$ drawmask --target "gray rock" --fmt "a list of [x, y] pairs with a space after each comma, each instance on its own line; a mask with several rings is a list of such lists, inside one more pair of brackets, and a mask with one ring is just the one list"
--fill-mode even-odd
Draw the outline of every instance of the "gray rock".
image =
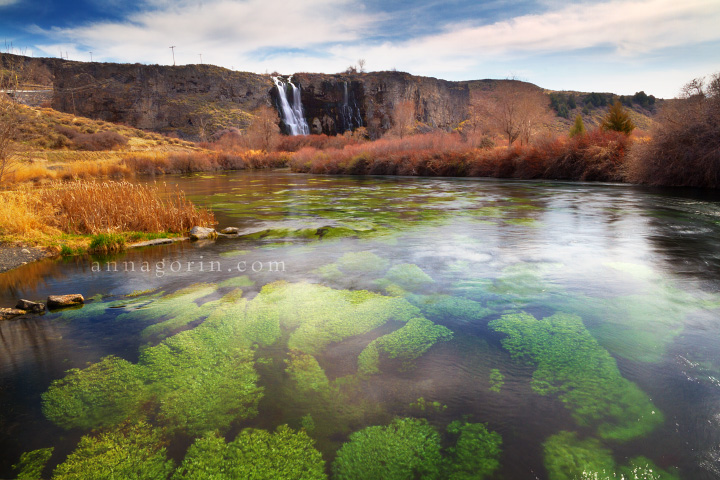
[[29, 312], [38, 313], [45, 312], [46, 308], [44, 304], [39, 302], [34, 302], [24, 299], [20, 299], [17, 304], [15, 308], [17, 309], [24, 310]]
[[69, 294], [67, 295], [53, 295], [49, 296], [46, 303], [48, 309], [55, 309], [84, 304], [84, 297], [80, 294]]
[[195, 241], [197, 240], [206, 239], [217, 238], [217, 232], [212, 228], [203, 227], [195, 226], [190, 231], [190, 238]]
[[16, 316], [25, 314], [28, 313], [24, 310], [9, 308], [0, 308], [0, 321], [2, 320], [6, 320]]
[[228, 235], [237, 234], [240, 232], [240, 229], [236, 227], [226, 227], [220, 231], [220, 233]]

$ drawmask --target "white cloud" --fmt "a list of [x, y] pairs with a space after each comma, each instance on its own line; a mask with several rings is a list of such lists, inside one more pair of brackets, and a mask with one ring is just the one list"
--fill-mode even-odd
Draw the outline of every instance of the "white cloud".
[[[507, 64], [512, 71], [527, 71], [525, 63], [531, 58], [551, 54], [567, 55], [578, 50], [588, 66], [595, 55], [598, 62], [633, 65], [641, 63], [663, 49], [720, 41], [720, 3], [716, 0], [619, 0], [574, 4], [548, 1], [546, 13], [520, 16], [488, 25], [468, 23], [447, 25], [442, 33], [415, 37], [407, 40], [378, 44], [367, 40], [378, 26], [391, 24], [388, 18], [366, 13], [360, 0], [308, 0], [301, 2], [287, 2], [283, 0], [147, 0], [148, 11], [131, 15], [125, 22], [99, 23], [73, 28], [53, 29], [44, 33], [65, 47], [54, 44], [40, 46], [46, 53], [55, 56], [59, 50], [77, 52], [85, 60], [85, 50], [93, 50], [95, 60], [170, 64], [173, 60], [168, 47], [175, 44], [177, 64], [198, 63], [201, 52], [204, 61], [237, 69], [260, 72], [277, 70], [288, 73], [295, 71], [337, 72], [364, 57], [370, 69], [377, 70], [396, 68], [414, 73], [447, 78], [476, 78], [490, 76], [482, 73], [488, 64]], [[717, 63], [717, 57], [707, 61]]]
[[3, 7], [15, 4], [16, 2], [17, 4], [19, 0], [0, 0], [0, 7]]

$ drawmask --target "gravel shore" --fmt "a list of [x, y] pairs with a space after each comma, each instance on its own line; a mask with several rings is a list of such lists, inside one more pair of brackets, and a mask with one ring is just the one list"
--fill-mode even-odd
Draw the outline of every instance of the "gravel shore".
[[52, 255], [42, 248], [14, 244], [0, 243], [0, 273], [5, 272], [12, 269], [37, 260], [51, 256]]

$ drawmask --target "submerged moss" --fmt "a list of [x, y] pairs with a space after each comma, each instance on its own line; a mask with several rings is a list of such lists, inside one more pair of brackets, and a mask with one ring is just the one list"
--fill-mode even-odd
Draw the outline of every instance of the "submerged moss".
[[330, 388], [330, 384], [324, 371], [313, 356], [301, 353], [290, 352], [289, 357], [286, 361], [287, 366], [285, 371], [297, 384], [299, 389], [304, 393], [309, 391], [314, 392], [321, 392], [326, 391]]
[[438, 341], [446, 341], [453, 337], [452, 331], [443, 326], [437, 325], [422, 316], [408, 321], [406, 325], [395, 331], [372, 341], [361, 353], [358, 358], [358, 369], [360, 373], [366, 375], [379, 373], [379, 353], [383, 351], [389, 358], [402, 360], [404, 368], [411, 366], [413, 361], [423, 354]]
[[502, 440], [500, 434], [487, 430], [487, 424], [462, 422], [457, 420], [450, 423], [447, 428], [448, 433], [457, 438], [454, 446], [448, 448], [448, 455], [444, 476], [450, 480], [481, 480], [490, 476], [500, 467], [499, 459], [501, 452]]
[[532, 389], [542, 395], [557, 394], [580, 425], [597, 426], [601, 438], [625, 441], [645, 434], [663, 422], [663, 415], [654, 406], [646, 394], [634, 384], [621, 376], [614, 359], [597, 342], [584, 327], [580, 317], [566, 314], [558, 314], [539, 320], [526, 313], [505, 315], [489, 324], [495, 330], [508, 335], [501, 342], [514, 358], [525, 360], [536, 366], [532, 382]]
[[499, 369], [492, 369], [490, 375], [490, 391], [498, 393], [501, 391], [502, 387], [505, 383], [503, 374], [501, 373]]
[[223, 281], [218, 284], [218, 287], [247, 287], [254, 286], [255, 282], [250, 279], [247, 275], [240, 275], [242, 276], [233, 277], [229, 279]]
[[20, 458], [19, 463], [13, 466], [13, 468], [17, 473], [17, 480], [36, 480], [42, 477], [42, 473], [54, 450], [54, 448], [44, 448], [23, 453]]
[[411, 480], [415, 478], [432, 479], [439, 478], [441, 467], [441, 456], [440, 437], [436, 430], [428, 424], [426, 420], [407, 418], [394, 420], [389, 426], [371, 426], [350, 435], [349, 441], [341, 447], [332, 466], [333, 477], [338, 480], [382, 479], [387, 480]]
[[71, 369], [64, 378], [53, 381], [48, 390], [42, 396], [42, 406], [43, 414], [56, 425], [68, 429], [78, 427], [87, 429], [100, 426], [115, 425], [128, 418], [138, 414], [141, 404], [149, 396], [144, 383], [142, 373], [134, 364], [117, 357], [109, 356], [83, 370]]
[[478, 302], [464, 298], [446, 295], [435, 295], [422, 298], [417, 304], [427, 318], [437, 322], [458, 324], [465, 323], [472, 323], [482, 319], [492, 313], [492, 311], [484, 307]]
[[676, 472], [670, 472], [660, 469], [650, 460], [644, 457], [637, 457], [630, 460], [628, 465], [617, 466], [609, 449], [603, 446], [600, 441], [594, 438], [579, 439], [576, 433], [564, 431], [550, 437], [543, 443], [545, 464], [549, 480], [573, 480], [582, 479], [605, 480], [680, 480]]
[[143, 421], [135, 425], [126, 425], [95, 435], [83, 436], [75, 450], [53, 472], [52, 480], [112, 480], [117, 479], [140, 480], [165, 480], [173, 470], [173, 462], [167, 459], [166, 450], [159, 434]]
[[382, 286], [393, 285], [397, 285], [408, 291], [417, 291], [435, 282], [434, 280], [415, 264], [400, 264], [392, 267], [388, 270], [384, 278], [378, 282]]
[[226, 443], [223, 438], [214, 433], [210, 433], [196, 440], [189, 449], [182, 463], [173, 476], [173, 480], [203, 480], [207, 479], [222, 480], [250, 479], [257, 480], [318, 480], [327, 478], [323, 468], [325, 464], [320, 453], [315, 449], [313, 440], [303, 431], [295, 432], [285, 425], [281, 425], [273, 434], [264, 430], [248, 429], [242, 430], [233, 441]]

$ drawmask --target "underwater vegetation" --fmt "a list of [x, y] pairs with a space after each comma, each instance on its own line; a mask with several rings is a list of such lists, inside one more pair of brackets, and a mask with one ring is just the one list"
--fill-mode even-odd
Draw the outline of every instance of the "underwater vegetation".
[[490, 386], [490, 391], [498, 393], [500, 392], [504, 383], [504, 377], [502, 373], [501, 373], [499, 369], [492, 369], [490, 375], [490, 379], [489, 377], [491, 388]]
[[543, 443], [545, 464], [549, 480], [680, 480], [676, 472], [670, 472], [660, 469], [651, 461], [644, 457], [636, 457], [630, 460], [627, 465], [618, 466], [613, 458], [610, 450], [603, 446], [599, 440], [594, 438], [579, 439], [575, 432], [563, 431], [550, 437]]
[[349, 441], [340, 448], [332, 465], [333, 477], [338, 480], [382, 479], [387, 480], [410, 480], [416, 478], [433, 479], [439, 478], [442, 459], [439, 433], [423, 419], [404, 418], [395, 420], [388, 426], [371, 426], [350, 435]]
[[470, 323], [480, 320], [492, 313], [492, 310], [483, 307], [481, 303], [466, 298], [447, 295], [420, 296], [415, 299], [412, 298], [408, 299], [418, 306], [425, 317], [436, 322], [455, 324]]
[[488, 431], [484, 424], [455, 421], [448, 426], [447, 432], [453, 444], [443, 454], [441, 434], [424, 419], [398, 418], [386, 426], [371, 426], [350, 435], [349, 441], [341, 447], [332, 466], [333, 478], [339, 480], [385, 479], [390, 480], [411, 480], [416, 478], [446, 480], [481, 480], [492, 474], [499, 466], [502, 440], [498, 433]]
[[52, 480], [113, 480], [117, 479], [138, 480], [166, 480], [174, 468], [173, 462], [167, 458], [165, 445], [159, 433], [143, 421], [136, 424], [124, 424], [113, 429], [90, 435], [83, 436], [75, 450], [60, 464], [54, 470]]
[[384, 278], [377, 282], [381, 287], [398, 286], [407, 291], [416, 292], [435, 282], [432, 278], [416, 265], [407, 263], [403, 264], [395, 265], [388, 270]]
[[54, 450], [54, 448], [44, 448], [23, 453], [20, 458], [19, 463], [13, 466], [13, 468], [17, 473], [17, 480], [36, 480], [42, 477], [42, 473]]
[[596, 427], [600, 438], [621, 441], [626, 441], [646, 434], [664, 421], [662, 414], [639, 387], [621, 376], [615, 361], [587, 330], [579, 316], [560, 313], [539, 320], [526, 313], [504, 315], [488, 324], [494, 329], [507, 335], [502, 341], [502, 345], [516, 359], [525, 361], [536, 366], [532, 380], [532, 387], [535, 392], [542, 395], [556, 394], [570, 411], [578, 425]]
[[379, 365], [380, 353], [386, 354], [389, 358], [402, 360], [403, 368], [410, 368], [413, 361], [419, 357], [439, 341], [445, 341], [451, 339], [453, 335], [452, 331], [445, 327], [434, 323], [424, 317], [412, 318], [402, 327], [389, 334], [380, 337], [372, 341], [360, 354], [358, 358], [358, 369], [361, 374], [373, 374], [379, 372]]
[[296, 432], [283, 424], [273, 433], [264, 430], [252, 429], [243, 429], [235, 439], [228, 443], [216, 433], [209, 433], [198, 439], [191, 445], [182, 463], [173, 476], [171, 480], [203, 480], [207, 479], [222, 480], [250, 479], [255, 480], [317, 480], [326, 479], [325, 464], [319, 451], [314, 448], [314, 443], [304, 430]]

